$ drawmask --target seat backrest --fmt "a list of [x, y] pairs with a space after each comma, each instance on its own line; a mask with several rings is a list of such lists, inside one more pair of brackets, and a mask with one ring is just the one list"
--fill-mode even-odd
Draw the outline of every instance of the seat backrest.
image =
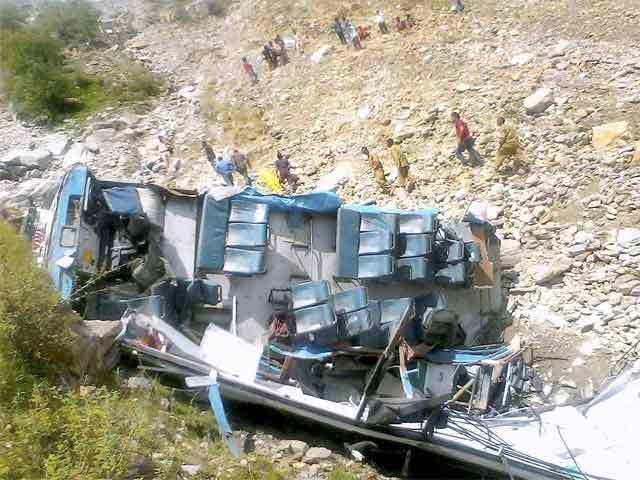
[[391, 252], [395, 247], [394, 236], [391, 232], [384, 230], [386, 231], [376, 231], [360, 232], [360, 239], [358, 253], [358, 255]]
[[379, 255], [363, 255], [358, 257], [358, 279], [370, 279], [384, 277], [392, 275], [394, 272], [394, 264], [393, 257], [388, 254], [383, 254]]
[[366, 307], [368, 304], [368, 293], [366, 287], [358, 287], [337, 293], [333, 297], [333, 306], [336, 313], [344, 312], [347, 313], [356, 311]]
[[411, 281], [418, 280], [424, 280], [429, 281], [433, 280], [434, 274], [432, 264], [424, 257], [412, 257], [410, 258], [401, 258], [396, 260], [396, 265], [398, 272], [402, 273], [404, 278]]
[[266, 254], [264, 250], [253, 250], [234, 248], [225, 248], [223, 271], [228, 274], [244, 276], [249, 276], [257, 274], [261, 274], [266, 272]]
[[293, 302], [293, 309], [295, 310], [325, 303], [330, 299], [331, 294], [329, 282], [325, 280], [320, 281], [299, 283], [291, 287], [292, 298]]
[[316, 305], [311, 307], [302, 308], [294, 311], [294, 315], [296, 323], [296, 334], [305, 334], [315, 332], [331, 326], [336, 322], [334, 313], [331, 305], [325, 303], [325, 304]]
[[429, 233], [435, 233], [437, 229], [437, 218], [436, 213], [430, 212], [411, 212], [409, 213], [404, 213], [399, 215], [399, 233], [404, 234]]
[[398, 257], [413, 257], [426, 256], [432, 254], [433, 242], [433, 236], [430, 234], [400, 234], [398, 243], [399, 249]]
[[226, 247], [265, 247], [268, 242], [268, 227], [266, 223], [259, 224], [249, 223], [229, 223], [227, 231], [226, 242]]
[[269, 213], [269, 205], [265, 204], [252, 202], [244, 200], [237, 199], [235, 200], [231, 200], [231, 205], [229, 218], [229, 222], [256, 223], [268, 223]]
[[341, 330], [341, 338], [351, 338], [376, 329], [380, 326], [380, 319], [381, 315], [379, 302], [375, 301], [369, 303], [366, 307], [344, 315]]

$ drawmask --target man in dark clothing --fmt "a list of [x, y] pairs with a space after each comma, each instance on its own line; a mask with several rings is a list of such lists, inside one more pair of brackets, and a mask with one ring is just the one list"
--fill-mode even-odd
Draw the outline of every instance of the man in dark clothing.
[[463, 164], [467, 162], [462, 154], [465, 150], [469, 152], [469, 158], [472, 163], [480, 163], [481, 159], [479, 153], [474, 148], [475, 141], [470, 132], [465, 122], [460, 117], [459, 112], [452, 112], [451, 117], [452, 122], [455, 128], [457, 141], [457, 147], [455, 152], [456, 156]]
[[344, 32], [343, 26], [338, 17], [335, 17], [333, 23], [332, 21], [331, 27], [332, 31], [336, 34], [342, 44], [346, 44], [347, 43], [346, 38]]
[[265, 60], [269, 66], [270, 70], [271, 70], [275, 69], [277, 65], [277, 61], [275, 55], [275, 53], [271, 47], [271, 42], [269, 42], [264, 45], [262, 53]]
[[281, 62], [282, 67], [288, 63], [289, 63], [288, 55], [286, 51], [286, 46], [284, 41], [279, 34], [275, 37], [274, 41], [278, 48], [278, 57], [279, 55]]
[[231, 157], [236, 171], [242, 175], [245, 180], [246, 185], [251, 186], [252, 181], [248, 173], [249, 163], [247, 154], [243, 153], [236, 149], [234, 149]]
[[297, 189], [298, 177], [291, 172], [291, 166], [288, 159], [288, 156], [283, 154], [279, 151], [277, 153], [277, 159], [275, 165], [278, 177], [282, 185], [288, 184], [292, 191], [294, 191]]
[[213, 168], [215, 168], [216, 158], [215, 152], [214, 152], [212, 148], [207, 142], [203, 141], [201, 143], [202, 147], [205, 152], [208, 161]]

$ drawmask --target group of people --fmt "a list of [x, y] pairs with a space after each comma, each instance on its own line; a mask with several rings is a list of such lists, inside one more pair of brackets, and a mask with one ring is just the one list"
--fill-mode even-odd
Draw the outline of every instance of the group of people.
[[[336, 16], [330, 25], [331, 29], [336, 35], [340, 42], [345, 45], [351, 45], [356, 49], [362, 49], [362, 41], [369, 37], [371, 32], [371, 27], [362, 25], [355, 26], [353, 22], [343, 16], [341, 17]], [[395, 24], [398, 31], [404, 31], [414, 27], [416, 23], [411, 14], [407, 14], [403, 20], [399, 15], [395, 19]], [[373, 18], [373, 20], [381, 34], [385, 34], [390, 33], [382, 10], [378, 10]]]
[[[409, 179], [409, 164], [405, 153], [401, 150], [400, 145], [396, 143], [393, 139], [389, 138], [386, 143], [388, 149], [392, 160], [397, 170], [397, 182], [398, 186], [411, 190], [413, 183]], [[381, 189], [386, 192], [389, 187], [382, 163], [378, 156], [369, 151], [368, 146], [363, 146], [361, 152], [365, 157], [374, 175], [376, 182]]]
[[[220, 155], [216, 155], [213, 149], [206, 141], [202, 141], [202, 147], [209, 163], [213, 169], [222, 179], [225, 186], [235, 186], [233, 174], [237, 172], [244, 178], [245, 185], [251, 186], [253, 182], [249, 174], [249, 170], [250, 166], [247, 154], [235, 149], [226, 148]], [[298, 186], [299, 177], [292, 172], [292, 167], [289, 161], [289, 156], [278, 150], [274, 164], [274, 168], [279, 182], [282, 187], [286, 187], [290, 191], [294, 193]]]
[[226, 148], [220, 155], [216, 155], [211, 146], [206, 142], [202, 140], [202, 147], [209, 163], [214, 170], [223, 180], [226, 186], [234, 186], [233, 172], [238, 172], [244, 179], [246, 185], [252, 185], [252, 180], [249, 174], [249, 162], [247, 154], [243, 153], [236, 149], [232, 149]]
[[273, 70], [279, 66], [283, 66], [289, 63], [289, 59], [286, 48], [285, 40], [278, 34], [274, 39], [267, 42], [263, 47], [262, 54], [265, 61], [271, 70]]

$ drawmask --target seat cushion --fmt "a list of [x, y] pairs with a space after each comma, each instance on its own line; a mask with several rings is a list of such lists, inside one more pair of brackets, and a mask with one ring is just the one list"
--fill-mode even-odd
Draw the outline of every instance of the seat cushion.
[[291, 287], [293, 303], [293, 309], [295, 310], [325, 303], [329, 300], [331, 293], [329, 283], [325, 280], [320, 281], [299, 283]]
[[227, 229], [227, 220], [229, 213], [229, 200], [218, 201], [207, 195], [204, 200], [202, 213], [200, 223], [198, 243], [197, 246], [196, 267], [199, 272], [218, 272], [224, 269], [225, 258], [225, 241]]
[[297, 310], [294, 313], [296, 324], [296, 330], [297, 334], [306, 334], [321, 330], [336, 323], [335, 317], [331, 305], [325, 303], [325, 304], [318, 305]]
[[463, 261], [454, 265], [449, 265], [437, 271], [435, 275], [435, 280], [437, 284], [445, 286], [462, 286], [466, 284], [467, 278], [467, 270], [466, 265]]
[[359, 230], [362, 232], [367, 232], [376, 231], [380, 232], [384, 231], [389, 232], [395, 235], [398, 229], [398, 218], [397, 214], [376, 212], [377, 213], [368, 213], [362, 213], [360, 220], [360, 225]]
[[344, 312], [352, 312], [364, 308], [368, 305], [368, 295], [366, 287], [359, 287], [337, 293], [333, 297], [333, 305], [335, 313]]
[[398, 257], [416, 257], [429, 255], [432, 253], [433, 241], [433, 236], [430, 234], [401, 234], [399, 237], [399, 247], [400, 251]]
[[244, 200], [236, 200], [231, 200], [231, 205], [229, 218], [229, 222], [256, 223], [268, 223], [269, 213], [269, 206], [266, 204], [252, 202]]
[[248, 276], [258, 274], [266, 273], [266, 254], [264, 250], [253, 250], [234, 248], [226, 248], [225, 250], [223, 271], [226, 273], [244, 276]]
[[380, 255], [363, 255], [358, 257], [358, 279], [367, 279], [378, 278], [392, 275], [394, 271], [394, 265], [393, 256], [386, 254]]
[[394, 238], [392, 233], [388, 231], [370, 231], [368, 232], [361, 232], [358, 252], [360, 255], [365, 254], [383, 253], [388, 252], [394, 249]]
[[227, 231], [226, 242], [226, 247], [263, 247], [267, 245], [268, 241], [268, 233], [267, 224], [239, 223], [229, 223]]
[[431, 262], [424, 257], [413, 257], [409, 258], [401, 258], [396, 260], [396, 265], [398, 272], [402, 274], [403, 278], [411, 281], [418, 280], [432, 281], [434, 277], [434, 273]]
[[399, 215], [399, 233], [402, 234], [431, 233], [435, 233], [437, 229], [437, 217], [435, 212], [412, 212], [410, 213], [404, 213]]
[[351, 338], [376, 329], [379, 328], [380, 322], [380, 307], [378, 302], [371, 302], [369, 305], [361, 309], [344, 315], [341, 330], [341, 338]]

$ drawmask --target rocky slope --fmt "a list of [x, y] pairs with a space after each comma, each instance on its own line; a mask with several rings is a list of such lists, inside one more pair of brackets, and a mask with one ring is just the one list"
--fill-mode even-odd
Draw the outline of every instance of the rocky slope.
[[[167, 10], [134, 0], [123, 5], [103, 5], [115, 43], [108, 51], [91, 53], [98, 59], [111, 54], [137, 59], [167, 79], [170, 89], [151, 104], [104, 112], [83, 123], [68, 122], [52, 133], [14, 120], [7, 111], [0, 112], [0, 201], [13, 215], [32, 202], [41, 202], [60, 169], [77, 161], [88, 162], [100, 177], [153, 181], [200, 189], [219, 181], [204, 160], [199, 141], [209, 140], [216, 150], [232, 144], [250, 153], [255, 169], [274, 160], [277, 149], [289, 153], [306, 191], [328, 175], [341, 180], [337, 193], [352, 202], [375, 200], [378, 204], [399, 207], [436, 206], [449, 214], [461, 214], [473, 200], [485, 202], [489, 216], [503, 239], [506, 286], [512, 289], [507, 310], [513, 325], [507, 334], [520, 333], [533, 344], [541, 367], [548, 367], [549, 393], [559, 401], [591, 393], [620, 356], [640, 340], [640, 5], [635, 1], [548, 0], [468, 1], [465, 15], [449, 14], [445, 2], [400, 1], [396, 9], [372, 1], [370, 6], [340, 2], [276, 2], [267, 0], [243, 0], [233, 5], [224, 19], [208, 16], [199, 2], [185, 7], [189, 20], [175, 22]], [[328, 31], [329, 20], [340, 8], [358, 24], [369, 23], [378, 4], [386, 9], [387, 18], [410, 10], [420, 25], [408, 32], [382, 36], [374, 30], [359, 52], [340, 44]], [[402, 140], [417, 188], [410, 194], [398, 187], [385, 194], [378, 187], [359, 154], [362, 145], [381, 155], [392, 179], [395, 174], [383, 146], [387, 137]], [[518, 127], [524, 145], [523, 166], [495, 175], [493, 161], [496, 115], [504, 115]], [[293, 27], [303, 33], [304, 54], [291, 53], [291, 64], [270, 72], [261, 61], [260, 50], [265, 40], [278, 33], [287, 37]], [[480, 166], [464, 167], [451, 154], [455, 137], [449, 120], [451, 110], [460, 111], [477, 139], [477, 145], [485, 161]], [[256, 64], [260, 84], [252, 88], [241, 73], [240, 58], [246, 55]], [[318, 64], [310, 55], [327, 46]]]

